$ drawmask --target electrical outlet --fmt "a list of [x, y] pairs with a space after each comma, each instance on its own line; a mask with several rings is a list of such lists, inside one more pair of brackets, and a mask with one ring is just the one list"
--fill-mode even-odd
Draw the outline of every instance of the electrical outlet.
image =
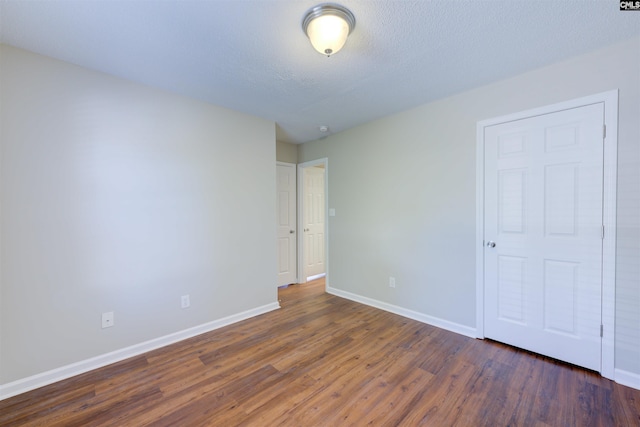
[[190, 307], [190, 296], [188, 295], [183, 295], [181, 298], [181, 308], [186, 308]]
[[102, 313], [102, 328], [108, 328], [114, 326], [114, 312], [104, 312], [106, 313]]
[[396, 281], [395, 277], [390, 277], [389, 280], [389, 287], [394, 288], [396, 287]]

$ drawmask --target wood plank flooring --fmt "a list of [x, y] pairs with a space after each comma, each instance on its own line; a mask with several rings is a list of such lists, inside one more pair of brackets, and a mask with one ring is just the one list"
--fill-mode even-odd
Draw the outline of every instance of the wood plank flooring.
[[339, 426], [348, 425], [409, 426], [640, 426], [640, 392], [602, 378], [598, 374], [487, 340], [475, 340], [324, 293], [323, 280], [280, 289], [281, 309], [0, 402], [0, 426]]

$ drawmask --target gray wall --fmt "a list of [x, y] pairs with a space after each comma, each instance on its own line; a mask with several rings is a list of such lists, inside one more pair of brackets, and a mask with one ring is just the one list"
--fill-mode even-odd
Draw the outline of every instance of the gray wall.
[[[329, 207], [336, 209], [336, 216], [329, 219], [329, 280], [332, 287], [475, 328], [475, 174], [476, 122], [482, 120], [619, 88], [619, 138], [618, 223], [616, 303], [616, 368], [640, 375], [640, 64], [640, 37], [617, 45], [435, 102], [352, 129], [299, 147], [299, 162], [328, 157]], [[396, 276], [397, 286], [394, 290], [388, 287], [388, 276]]]
[[287, 143], [282, 141], [276, 141], [276, 160], [282, 162], [297, 164], [298, 149], [298, 145], [294, 144]]
[[[0, 149], [0, 249], [0, 383], [6, 383], [218, 319], [276, 302], [275, 215], [275, 123], [111, 77], [10, 47], [0, 45]], [[101, 312], [115, 311], [115, 327], [101, 330]], [[191, 294], [191, 308], [180, 309], [180, 295]]]

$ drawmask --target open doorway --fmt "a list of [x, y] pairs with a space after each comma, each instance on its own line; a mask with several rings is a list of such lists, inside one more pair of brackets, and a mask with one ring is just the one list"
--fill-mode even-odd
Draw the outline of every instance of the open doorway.
[[298, 165], [298, 222], [298, 228], [300, 232], [298, 238], [299, 258], [298, 267], [298, 282], [302, 283], [322, 277], [326, 277], [327, 273], [327, 209], [327, 158], [303, 163]]

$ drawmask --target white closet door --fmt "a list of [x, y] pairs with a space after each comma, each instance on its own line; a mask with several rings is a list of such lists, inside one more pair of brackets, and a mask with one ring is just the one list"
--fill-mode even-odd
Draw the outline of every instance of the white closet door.
[[595, 370], [601, 370], [601, 325], [603, 190], [603, 139], [604, 107], [602, 103], [590, 105], [491, 126], [485, 129], [485, 222], [484, 226], [485, 246], [485, 314], [484, 325], [486, 337]]

